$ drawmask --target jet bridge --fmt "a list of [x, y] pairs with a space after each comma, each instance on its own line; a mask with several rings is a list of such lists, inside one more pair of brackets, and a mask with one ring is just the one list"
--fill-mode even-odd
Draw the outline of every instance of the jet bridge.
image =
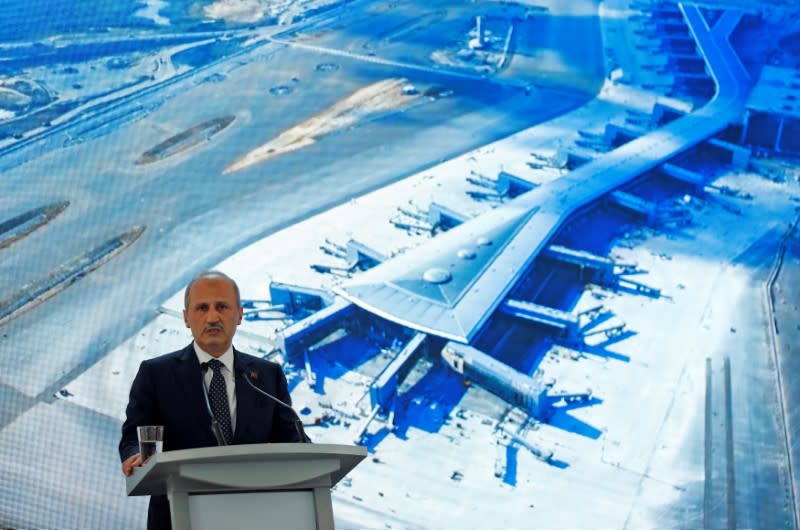
[[591, 391], [572, 393], [563, 392], [549, 393], [552, 384], [545, 384], [538, 374], [532, 377], [518, 371], [473, 347], [451, 341], [446, 344], [441, 353], [443, 360], [456, 372], [462, 375], [467, 382], [473, 383], [505, 400], [512, 405], [519, 407], [538, 420], [547, 421], [552, 415], [557, 405], [561, 404], [569, 406], [589, 402], [592, 396]]
[[612, 259], [604, 256], [600, 256], [587, 251], [573, 249], [559, 245], [550, 245], [543, 251], [543, 256], [548, 258], [580, 267], [585, 268], [593, 269], [609, 276], [617, 274], [631, 274], [637, 272], [638, 269], [636, 264]]
[[643, 215], [647, 220], [648, 224], [653, 224], [657, 218], [658, 209], [656, 204], [626, 192], [617, 190], [610, 193], [608, 198], [615, 204], [623, 208]]
[[412, 205], [413, 210], [405, 207], [398, 207], [397, 210], [400, 215], [389, 220], [396, 228], [412, 232], [425, 233], [432, 234], [438, 232], [445, 232], [467, 221], [470, 217], [448, 207], [432, 201], [426, 211]]
[[742, 169], [747, 168], [752, 154], [751, 148], [731, 143], [718, 138], [712, 138], [708, 140], [707, 144], [716, 148], [726, 154], [727, 161], [735, 167]]
[[622, 288], [628, 291], [655, 298], [660, 297], [660, 290], [636, 282], [626, 277], [641, 272], [635, 263], [625, 262], [593, 254], [587, 251], [571, 249], [560, 245], [550, 245], [544, 251], [542, 255], [547, 258], [578, 267], [582, 270], [590, 271], [591, 276], [583, 280], [615, 289]]
[[748, 199], [753, 197], [750, 193], [737, 190], [727, 186], [710, 184], [706, 183], [706, 177], [700, 173], [670, 163], [662, 165], [661, 169], [664, 174], [694, 187], [693, 193], [698, 195], [707, 190], [712, 190], [723, 195]]
[[[585, 339], [593, 335], [604, 334], [610, 338], [620, 335], [627, 328], [624, 323], [600, 329], [595, 329], [598, 323], [605, 321], [607, 313], [602, 306], [597, 306], [575, 313], [563, 311], [533, 303], [516, 300], [506, 300], [499, 308], [504, 313], [531, 322], [548, 327], [557, 331], [556, 341], [567, 346], [580, 348], [586, 344]], [[636, 291], [650, 288], [632, 282], [632, 286], [625, 286], [630, 290]], [[622, 279], [619, 285], [624, 285]]]
[[389, 413], [397, 393], [397, 388], [423, 354], [426, 334], [418, 332], [408, 342], [391, 360], [370, 386], [369, 392], [372, 409], [378, 407], [381, 414]]
[[469, 216], [465, 215], [450, 208], [435, 202], [431, 202], [427, 214], [427, 221], [435, 229], [446, 231], [459, 225], [468, 220]]
[[468, 191], [467, 194], [471, 197], [477, 200], [495, 200], [500, 201], [504, 199], [513, 199], [539, 186], [539, 184], [503, 170], [501, 170], [498, 174], [496, 179], [492, 179], [472, 171], [471, 176], [466, 178], [470, 184], [490, 190], [489, 192], [482, 192]]
[[269, 282], [270, 301], [243, 299], [244, 317], [248, 320], [264, 320], [288, 318], [299, 319], [319, 310], [333, 302], [333, 296], [326, 290], [312, 288], [276, 282]]
[[564, 340], [571, 342], [576, 342], [580, 335], [580, 328], [578, 315], [530, 302], [511, 299], [506, 299], [499, 308], [503, 313], [545, 326], [556, 329]]
[[305, 356], [308, 349], [326, 338], [336, 331], [347, 326], [355, 309], [353, 304], [337, 297], [331, 304], [303, 319], [292, 324], [278, 334], [278, 346], [290, 360], [297, 361]]
[[669, 123], [685, 115], [687, 111], [681, 109], [677, 109], [660, 102], [654, 105], [652, 113], [653, 121], [656, 125], [661, 126]]
[[497, 180], [498, 184], [498, 191], [507, 197], [512, 198], [516, 197], [531, 190], [538, 186], [538, 184], [508, 172], [501, 170], [498, 174]]
[[603, 141], [607, 144], [612, 146], [617, 147], [642, 136], [642, 133], [633, 129], [614, 124], [608, 124], [605, 129], [603, 137]]
[[694, 187], [695, 189], [695, 193], [699, 193], [704, 188], [706, 179], [702, 174], [676, 165], [672, 163], [666, 163], [661, 166], [661, 170], [664, 174]]
[[337, 244], [326, 238], [324, 244], [320, 246], [320, 250], [329, 255], [339, 259], [345, 260], [346, 265], [342, 266], [319, 264], [313, 264], [309, 266], [314, 270], [321, 273], [330, 273], [348, 275], [353, 272], [359, 270], [363, 271], [373, 268], [386, 260], [388, 257], [364, 244], [352, 239], [348, 240], [345, 246]]

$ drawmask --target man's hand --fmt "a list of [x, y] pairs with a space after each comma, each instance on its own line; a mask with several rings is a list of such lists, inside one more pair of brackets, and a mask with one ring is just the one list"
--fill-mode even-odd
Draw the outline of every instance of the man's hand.
[[126, 477], [131, 475], [136, 467], [139, 467], [143, 465], [143, 462], [141, 458], [139, 453], [138, 453], [126, 459], [122, 464], [122, 471]]

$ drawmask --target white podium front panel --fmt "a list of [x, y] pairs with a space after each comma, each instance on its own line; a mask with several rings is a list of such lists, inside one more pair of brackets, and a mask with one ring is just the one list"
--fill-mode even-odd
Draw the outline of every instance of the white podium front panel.
[[313, 491], [274, 491], [268, 492], [209, 494], [192, 495], [188, 496], [191, 530], [217, 530], [227, 528], [246, 530], [252, 529], [267, 530], [317, 530], [315, 503]]

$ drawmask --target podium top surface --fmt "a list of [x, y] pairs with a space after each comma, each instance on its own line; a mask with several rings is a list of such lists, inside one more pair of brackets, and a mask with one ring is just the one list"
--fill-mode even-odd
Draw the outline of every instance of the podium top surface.
[[127, 495], [153, 495], [166, 493], [169, 481], [196, 485], [197, 490], [206, 489], [301, 489], [307, 484], [323, 482], [328, 486], [333, 486], [368, 455], [365, 447], [346, 445], [302, 443], [263, 443], [167, 451], [154, 455], [144, 466], [135, 469], [133, 474], [126, 478]]

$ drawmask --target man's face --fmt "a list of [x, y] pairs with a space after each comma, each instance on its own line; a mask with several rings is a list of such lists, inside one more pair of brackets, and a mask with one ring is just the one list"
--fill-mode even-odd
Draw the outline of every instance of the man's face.
[[219, 357], [230, 347], [236, 328], [241, 322], [243, 315], [243, 309], [238, 306], [234, 286], [227, 280], [220, 278], [203, 278], [196, 281], [190, 289], [188, 307], [184, 311], [184, 320], [187, 327], [191, 329], [196, 344], [203, 350], [215, 357]]

